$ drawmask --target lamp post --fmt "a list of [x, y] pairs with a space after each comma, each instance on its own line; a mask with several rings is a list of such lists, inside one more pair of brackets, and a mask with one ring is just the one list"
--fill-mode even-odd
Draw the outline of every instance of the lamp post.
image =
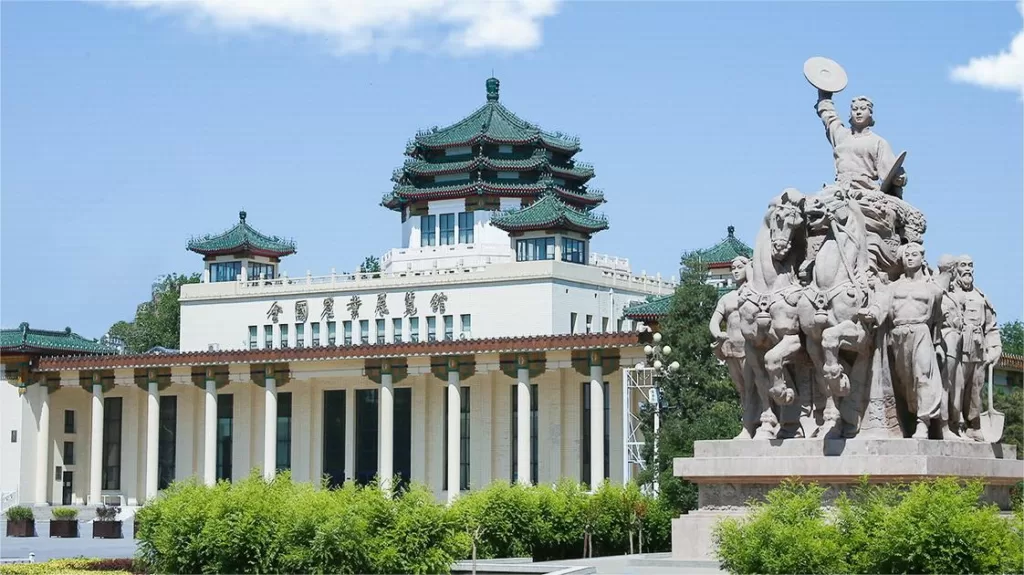
[[659, 491], [659, 478], [660, 474], [659, 455], [659, 442], [660, 420], [663, 404], [660, 382], [667, 375], [677, 372], [680, 366], [677, 361], [667, 362], [672, 350], [670, 346], [661, 344], [663, 337], [658, 331], [652, 334], [653, 344], [649, 344], [644, 347], [647, 365], [638, 364], [637, 368], [646, 367], [652, 369], [653, 397], [649, 397], [649, 402], [654, 403], [654, 464], [655, 468], [654, 481], [654, 491], [656, 495]]

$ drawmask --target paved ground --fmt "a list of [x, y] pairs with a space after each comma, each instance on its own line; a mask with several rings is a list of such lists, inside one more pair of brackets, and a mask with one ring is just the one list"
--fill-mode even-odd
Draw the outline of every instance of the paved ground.
[[[48, 522], [36, 521], [36, 531], [41, 536], [26, 538], [4, 536], [0, 541], [0, 559], [26, 558], [34, 552], [36, 562], [57, 558], [69, 558], [81, 556], [91, 557], [114, 558], [133, 557], [135, 550], [135, 540], [130, 538], [124, 539], [92, 539], [92, 523], [79, 523], [79, 538], [48, 538], [49, 528]], [[131, 524], [125, 524], [124, 529], [130, 536]], [[6, 531], [4, 523], [4, 535]]]
[[575, 566], [579, 565], [595, 567], [597, 575], [606, 574], [655, 575], [667, 573], [685, 573], [689, 575], [716, 575], [726, 573], [713, 562], [693, 561], [671, 561], [669, 552], [628, 556], [614, 556], [585, 559], [568, 560], [552, 562], [550, 564], [565, 566]]

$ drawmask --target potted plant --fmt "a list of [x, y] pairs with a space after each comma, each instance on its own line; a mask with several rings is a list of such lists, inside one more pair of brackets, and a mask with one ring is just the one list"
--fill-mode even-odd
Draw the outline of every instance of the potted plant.
[[31, 537], [35, 536], [34, 516], [32, 509], [26, 506], [19, 506], [10, 507], [6, 512], [7, 525], [6, 528], [6, 535], [10, 537]]
[[57, 507], [52, 510], [52, 518], [50, 522], [50, 537], [79, 537], [77, 519], [78, 513], [77, 509], [69, 507]]
[[123, 522], [115, 519], [121, 510], [119, 506], [113, 506], [103, 505], [96, 508], [96, 518], [93, 524], [93, 538], [122, 538], [122, 528]]

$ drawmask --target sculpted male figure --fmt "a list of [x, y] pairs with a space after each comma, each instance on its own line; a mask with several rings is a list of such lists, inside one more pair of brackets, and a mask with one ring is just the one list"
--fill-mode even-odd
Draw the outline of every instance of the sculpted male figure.
[[875, 302], [860, 312], [864, 320], [880, 324], [888, 318], [892, 326], [889, 333], [893, 372], [908, 407], [917, 419], [912, 438], [927, 439], [932, 421], [941, 422], [942, 384], [936, 353], [936, 344], [941, 345], [939, 330], [942, 321], [940, 288], [926, 276], [923, 266], [924, 250], [919, 244], [909, 243], [902, 247], [901, 258], [905, 271], [903, 276], [878, 293]]
[[[896, 162], [896, 157], [887, 141], [870, 129], [874, 125], [873, 114], [873, 103], [869, 98], [862, 96], [855, 98], [851, 103], [850, 127], [845, 126], [839, 118], [832, 100], [832, 94], [819, 89], [816, 110], [824, 125], [827, 137], [833, 147], [835, 164], [836, 182], [849, 185], [849, 190], [876, 191], [880, 189], [879, 180], [885, 179]], [[905, 173], [901, 173], [894, 181], [895, 195], [900, 196], [907, 180]]]
[[942, 319], [940, 330], [942, 342], [939, 360], [943, 388], [942, 417], [949, 422], [942, 427], [943, 438], [959, 439], [961, 415], [962, 393], [957, 391], [961, 375], [962, 336], [963, 318], [961, 307], [951, 292], [953, 278], [956, 273], [957, 258], [950, 255], [944, 255], [939, 258], [938, 271], [935, 281], [942, 293], [941, 307]]
[[[751, 439], [758, 423], [759, 410], [756, 404], [758, 398], [756, 394], [752, 373], [748, 373], [745, 357], [745, 340], [741, 330], [739, 308], [740, 302], [738, 289], [747, 281], [747, 269], [751, 261], [742, 255], [732, 260], [731, 271], [738, 288], [727, 293], [719, 299], [709, 325], [710, 332], [717, 339], [713, 346], [715, 355], [725, 363], [740, 396], [743, 428], [736, 439]], [[725, 323], [725, 331], [720, 327]]]
[[994, 310], [984, 294], [974, 286], [974, 264], [970, 256], [963, 255], [957, 259], [956, 287], [953, 296], [959, 304], [963, 315], [961, 368], [959, 380], [955, 390], [959, 394], [962, 405], [958, 405], [966, 431], [966, 437], [979, 442], [985, 441], [980, 424], [981, 400], [981, 389], [984, 384], [988, 366], [997, 361], [1002, 352], [1000, 334]]

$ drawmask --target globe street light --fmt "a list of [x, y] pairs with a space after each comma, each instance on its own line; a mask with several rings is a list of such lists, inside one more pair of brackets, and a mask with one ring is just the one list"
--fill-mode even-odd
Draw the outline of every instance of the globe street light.
[[655, 345], [645, 345], [644, 350], [646, 357], [647, 366], [653, 369], [652, 378], [654, 395], [653, 402], [655, 407], [654, 418], [654, 461], [655, 465], [654, 488], [656, 494], [659, 489], [658, 478], [660, 474], [659, 455], [659, 443], [660, 417], [663, 407], [663, 403], [660, 382], [663, 378], [678, 371], [680, 364], [676, 361], [672, 361], [666, 365], [668, 358], [672, 351], [669, 345], [659, 346], [662, 340], [662, 334], [656, 332], [651, 336]]

